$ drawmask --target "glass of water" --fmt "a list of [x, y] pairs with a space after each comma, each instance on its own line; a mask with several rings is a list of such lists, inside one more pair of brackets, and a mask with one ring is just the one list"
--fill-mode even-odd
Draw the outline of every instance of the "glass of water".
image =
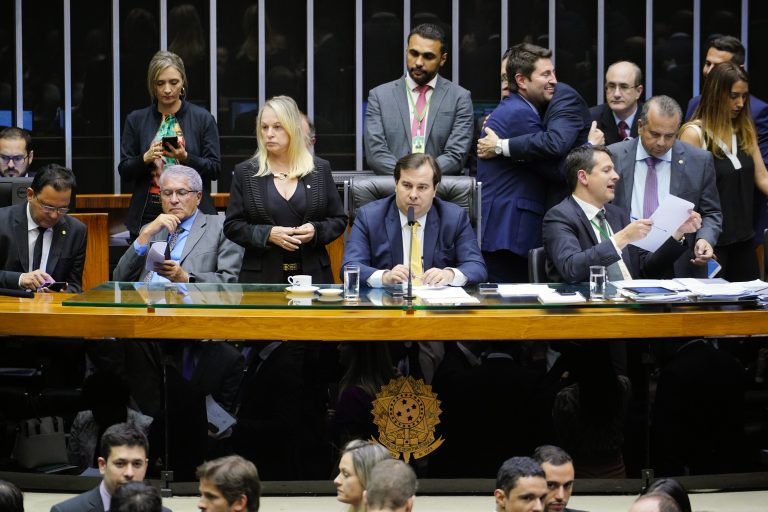
[[343, 269], [344, 300], [351, 301], [355, 301], [359, 300], [360, 292], [360, 266], [356, 265], [345, 265]]
[[604, 266], [590, 266], [590, 300], [605, 300], [606, 270]]

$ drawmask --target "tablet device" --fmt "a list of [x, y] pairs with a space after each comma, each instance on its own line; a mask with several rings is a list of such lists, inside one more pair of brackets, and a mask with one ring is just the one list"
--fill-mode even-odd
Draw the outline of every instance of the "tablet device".
[[673, 295], [677, 294], [677, 291], [662, 287], [656, 287], [650, 286], [648, 287], [627, 287], [623, 289], [627, 291], [637, 295]]

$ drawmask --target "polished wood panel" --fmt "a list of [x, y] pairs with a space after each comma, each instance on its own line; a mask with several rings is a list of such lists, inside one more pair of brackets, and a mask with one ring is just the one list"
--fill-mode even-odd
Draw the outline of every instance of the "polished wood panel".
[[73, 213], [69, 215], [79, 220], [86, 225], [88, 232], [88, 236], [86, 250], [86, 257], [82, 280], [83, 290], [88, 290], [109, 279], [109, 246], [108, 213]]
[[[76, 208], [79, 210], [99, 210], [122, 209], [127, 209], [130, 202], [131, 194], [78, 194], [76, 197]], [[229, 193], [213, 193], [212, 197], [215, 207], [223, 209], [227, 207], [229, 199]]]
[[0, 297], [0, 333], [26, 335], [96, 337], [187, 339], [208, 338], [264, 340], [310, 340], [327, 341], [362, 340], [472, 340], [482, 339], [515, 340], [648, 338], [741, 335], [763, 335], [768, 333], [768, 313], [763, 310], [745, 310], [725, 311], [683, 309], [671, 311], [644, 312], [634, 309], [533, 309], [419, 310], [412, 312], [400, 310], [356, 309], [322, 310], [282, 308], [276, 309], [157, 309], [150, 311], [143, 307], [129, 308], [70, 307], [61, 305], [62, 294], [39, 294], [33, 299]]

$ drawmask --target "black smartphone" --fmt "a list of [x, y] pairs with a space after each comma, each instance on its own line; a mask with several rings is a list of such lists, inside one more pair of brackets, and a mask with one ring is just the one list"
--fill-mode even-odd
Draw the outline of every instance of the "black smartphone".
[[56, 292], [64, 290], [67, 288], [68, 284], [67, 282], [52, 282], [50, 283], [44, 283], [42, 287], [40, 288], [46, 288], [51, 291]]
[[391, 288], [385, 288], [384, 291], [388, 296], [395, 298], [403, 298], [404, 294], [404, 290], [403, 289], [398, 287], [398, 288], [393, 287]]
[[480, 283], [478, 286], [479, 293], [484, 294], [498, 294], [498, 283]]
[[167, 137], [163, 137], [162, 140], [163, 146], [169, 145], [176, 149], [178, 149], [178, 137], [176, 136], [169, 136]]

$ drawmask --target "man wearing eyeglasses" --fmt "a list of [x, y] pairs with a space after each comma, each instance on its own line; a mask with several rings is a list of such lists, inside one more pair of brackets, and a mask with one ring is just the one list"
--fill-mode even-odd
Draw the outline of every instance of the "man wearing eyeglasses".
[[33, 152], [31, 149], [31, 137], [27, 131], [16, 127], [11, 127], [0, 130], [0, 174], [4, 177], [20, 177], [27, 176], [29, 167], [33, 159]]
[[84, 224], [68, 215], [70, 201], [76, 178], [71, 170], [56, 164], [49, 164], [37, 172], [27, 193], [27, 202], [0, 208], [0, 287], [10, 289], [22, 289], [48, 291], [48, 284], [56, 282], [67, 282], [62, 291], [82, 292], [82, 276], [85, 258], [87, 230]]
[[[205, 214], [198, 209], [202, 196], [202, 181], [198, 172], [187, 166], [175, 165], [167, 168], [160, 177], [160, 193], [163, 212], [156, 219], [142, 227], [138, 237], [119, 261], [113, 276], [116, 281], [185, 282], [237, 282], [243, 254], [243, 248], [227, 239], [223, 232], [223, 217]], [[150, 246], [153, 242], [166, 242], [165, 261], [156, 265], [152, 272], [144, 268]]]
[[619, 61], [614, 63], [607, 69], [605, 77], [605, 103], [590, 108], [591, 119], [597, 122], [597, 127], [603, 131], [606, 145], [637, 137], [639, 112], [642, 107], [641, 97], [643, 92], [642, 82], [643, 78], [642, 71], [635, 63], [627, 61]]

